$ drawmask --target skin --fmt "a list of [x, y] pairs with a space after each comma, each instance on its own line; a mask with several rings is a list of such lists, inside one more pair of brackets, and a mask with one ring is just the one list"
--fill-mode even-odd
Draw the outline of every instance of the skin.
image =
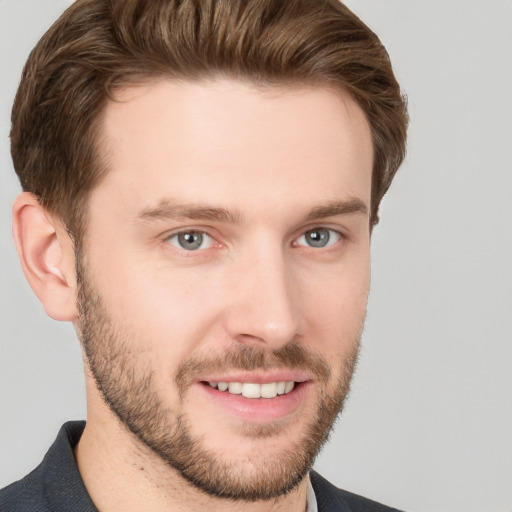
[[[193, 437], [247, 480], [264, 471], [269, 455], [293, 450], [305, 432], [322, 393], [335, 393], [347, 359], [356, 352], [365, 315], [369, 281], [369, 217], [373, 152], [369, 125], [361, 109], [345, 93], [321, 87], [260, 88], [239, 82], [221, 79], [197, 83], [161, 81], [120, 91], [116, 102], [110, 102], [104, 112], [100, 147], [109, 172], [90, 195], [83, 257], [88, 281], [99, 296], [118, 337], [125, 340], [141, 367], [151, 371], [155, 390], [171, 422], [179, 414], [186, 418]], [[87, 425], [75, 454], [87, 490], [100, 510], [240, 510], [240, 504], [211, 496], [195, 488], [124, 427], [104, 401], [85, 358], [88, 406]], [[292, 408], [278, 408], [271, 418], [266, 410], [237, 413], [207, 393], [202, 382], [189, 381], [180, 394], [174, 378], [182, 362], [197, 358], [208, 359], [244, 346], [269, 355], [293, 343], [327, 362], [330, 371], [326, 382], [305, 369], [302, 376], [306, 383]], [[81, 328], [76, 301], [77, 289], [73, 247], [59, 220], [45, 212], [29, 194], [22, 194], [14, 206], [15, 238], [27, 277], [51, 317], [74, 322], [80, 335]], [[267, 502], [257, 501], [243, 504], [245, 510], [303, 510], [306, 502], [307, 476], [289, 493]], [[275, 370], [247, 371], [231, 368], [199, 375], [206, 380], [232, 380], [234, 374], [248, 382], [279, 379]], [[205, 232], [207, 242], [196, 251], [180, 249], [176, 233], [189, 231]], [[329, 229], [330, 243], [324, 247], [311, 247], [304, 235], [315, 228]], [[223, 215], [194, 217], [189, 206], [223, 209]], [[247, 435], [272, 426], [272, 435]], [[178, 210], [186, 212], [179, 216], [168, 214]]]

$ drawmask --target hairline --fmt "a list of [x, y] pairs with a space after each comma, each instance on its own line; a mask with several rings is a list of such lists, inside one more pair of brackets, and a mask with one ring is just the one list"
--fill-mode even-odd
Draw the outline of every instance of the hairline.
[[[134, 73], [106, 86], [103, 102], [89, 128], [91, 136], [91, 148], [94, 152], [93, 169], [88, 170], [97, 176], [92, 185], [81, 197], [82, 210], [79, 216], [75, 221], [78, 225], [68, 226], [68, 232], [79, 249], [83, 248], [83, 243], [87, 235], [88, 206], [90, 196], [101, 183], [109, 171], [109, 159], [111, 147], [102, 129], [104, 118], [109, 102], [124, 102], [117, 95], [130, 89], [138, 89], [157, 84], [163, 81], [197, 85], [218, 83], [224, 80], [251, 86], [258, 92], [275, 92], [282, 94], [290, 90], [305, 90], [322, 89], [336, 94], [342, 102], [348, 96], [361, 110], [370, 129], [372, 149], [375, 153], [375, 143], [372, 124], [366, 112], [358, 100], [341, 81], [337, 82], [313, 76], [310, 80], [285, 78], [276, 81], [261, 79], [257, 80], [245, 75], [234, 75], [219, 71], [206, 71], [199, 76], [173, 73]], [[373, 198], [371, 198], [369, 209], [369, 221], [371, 229], [376, 222], [373, 216]], [[372, 163], [371, 187], [373, 187], [373, 173], [375, 154], [374, 152]], [[66, 226], [66, 219], [58, 215]]]

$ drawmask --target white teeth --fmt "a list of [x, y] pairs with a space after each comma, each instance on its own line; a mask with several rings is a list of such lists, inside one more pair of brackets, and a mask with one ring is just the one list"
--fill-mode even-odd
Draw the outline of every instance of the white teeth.
[[261, 385], [260, 394], [262, 398], [272, 398], [276, 396], [277, 394], [277, 384], [275, 383], [266, 383]]
[[243, 390], [243, 388], [242, 383], [238, 382], [230, 382], [228, 385], [228, 387], [229, 393], [234, 394], [242, 394]]
[[221, 391], [227, 391], [232, 394], [241, 394], [247, 398], [273, 398], [279, 395], [283, 395], [288, 393], [294, 389], [295, 383], [291, 381], [286, 382], [284, 381], [260, 384], [256, 383], [224, 382], [215, 382], [213, 381], [208, 383], [211, 387], [219, 389]]
[[242, 387], [242, 395], [247, 398], [260, 398], [261, 394], [260, 393], [260, 387], [262, 387], [258, 384], [252, 383], [244, 383]]

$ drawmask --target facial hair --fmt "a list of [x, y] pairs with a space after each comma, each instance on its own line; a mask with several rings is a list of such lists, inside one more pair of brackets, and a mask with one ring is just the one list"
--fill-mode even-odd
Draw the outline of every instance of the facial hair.
[[[273, 352], [241, 344], [234, 345], [224, 352], [213, 357], [195, 356], [181, 362], [174, 377], [180, 400], [186, 400], [187, 390], [197, 376], [204, 373], [231, 370], [304, 369], [316, 375], [315, 384], [318, 388], [315, 410], [297, 441], [280, 450], [265, 454], [265, 458], [260, 460], [233, 461], [226, 452], [220, 453], [207, 449], [199, 436], [193, 436], [188, 416], [176, 413], [167, 406], [157, 390], [154, 371], [149, 360], [143, 353], [144, 340], [134, 340], [113, 322], [102, 299], [90, 281], [84, 263], [77, 256], [77, 274], [79, 285], [78, 302], [79, 316], [77, 331], [94, 380], [106, 404], [122, 423], [138, 440], [194, 486], [209, 495], [233, 500], [252, 501], [273, 499], [288, 493], [300, 483], [312, 466], [315, 458], [327, 438], [347, 396], [358, 353], [360, 334], [351, 343], [352, 348], [337, 370], [338, 377], [333, 378], [331, 368], [321, 355], [307, 350], [297, 343], [290, 343]], [[279, 423], [271, 423], [263, 425], [250, 425], [241, 433], [249, 438], [258, 439], [274, 436], [280, 429]], [[257, 471], [247, 472], [246, 467], [257, 467]]]

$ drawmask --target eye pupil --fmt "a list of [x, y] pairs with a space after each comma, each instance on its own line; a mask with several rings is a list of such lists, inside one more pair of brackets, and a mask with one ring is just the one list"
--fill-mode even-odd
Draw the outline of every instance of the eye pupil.
[[329, 241], [330, 237], [330, 233], [328, 229], [324, 228], [317, 228], [309, 231], [305, 234], [308, 245], [315, 247], [324, 247]]
[[178, 241], [180, 246], [184, 249], [191, 250], [197, 249], [202, 246], [203, 240], [203, 234], [199, 232], [186, 232], [178, 234]]

